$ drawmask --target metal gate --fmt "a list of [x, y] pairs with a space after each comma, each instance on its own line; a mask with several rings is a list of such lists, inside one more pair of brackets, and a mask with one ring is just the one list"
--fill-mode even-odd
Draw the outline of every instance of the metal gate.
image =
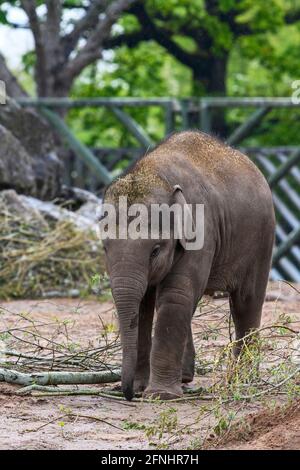
[[[72, 100], [67, 98], [57, 99], [53, 98], [37, 99], [24, 98], [17, 100], [22, 106], [36, 106], [62, 136], [73, 153], [72, 167], [68, 168], [66, 174], [77, 174], [82, 179], [76, 182], [93, 191], [99, 183], [106, 184], [112, 180], [112, 170], [121, 159], [126, 157], [129, 163], [155, 144], [144, 129], [123, 108], [158, 106], [164, 109], [165, 136], [174, 131], [196, 127], [208, 133], [213, 133], [211, 114], [217, 109], [234, 108], [254, 108], [254, 112], [225, 140], [231, 145], [237, 146], [256, 129], [271, 110], [277, 108], [300, 108], [300, 104], [294, 102], [289, 98], [193, 98], [180, 100], [166, 98], [148, 99], [126, 98], [121, 99], [109, 98], [79, 99]], [[277, 219], [276, 238], [271, 275], [272, 279], [286, 279], [300, 283], [300, 135], [299, 138], [299, 147], [241, 148], [261, 169], [267, 178], [272, 190]], [[54, 110], [86, 106], [108, 108], [124, 126], [124, 130], [131, 133], [136, 139], [138, 146], [133, 148], [105, 149], [89, 149], [79, 141], [65, 123]]]

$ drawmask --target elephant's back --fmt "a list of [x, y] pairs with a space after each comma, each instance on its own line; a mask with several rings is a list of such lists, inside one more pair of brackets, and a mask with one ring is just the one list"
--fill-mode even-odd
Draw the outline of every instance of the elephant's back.
[[251, 173], [256, 176], [261, 174], [257, 167], [252, 163], [250, 159], [240, 152], [215, 138], [209, 135], [199, 131], [183, 131], [185, 132], [175, 133], [168, 138], [153, 151], [149, 155], [153, 154], [154, 157], [160, 156], [161, 161], [170, 161], [172, 164], [172, 159], [176, 156], [180, 155], [183, 159], [187, 159], [193, 163], [195, 167], [215, 177], [225, 177], [235, 173], [240, 174], [243, 172]]
[[198, 131], [185, 131], [172, 135], [141, 160], [142, 166], [155, 169], [159, 174], [160, 170], [166, 175], [175, 176], [176, 182], [188, 190], [189, 186], [194, 187], [198, 179], [200, 187], [206, 187], [207, 194], [216, 195], [220, 200], [239, 201], [240, 207], [251, 205], [256, 207], [261, 206], [260, 212], [264, 212], [263, 206], [268, 214], [272, 213], [273, 209], [272, 195], [268, 184], [264, 176], [254, 163], [244, 154], [209, 135]]
[[262, 173], [250, 159], [239, 151], [229, 146], [215, 138], [209, 135], [199, 131], [186, 131], [173, 134], [146, 156], [147, 166], [164, 167], [184, 166], [186, 164], [195, 175], [198, 174], [202, 175], [203, 180], [220, 187], [233, 189], [236, 184], [239, 190], [242, 183], [244, 187], [253, 186], [260, 189], [267, 194], [271, 194], [268, 185]]

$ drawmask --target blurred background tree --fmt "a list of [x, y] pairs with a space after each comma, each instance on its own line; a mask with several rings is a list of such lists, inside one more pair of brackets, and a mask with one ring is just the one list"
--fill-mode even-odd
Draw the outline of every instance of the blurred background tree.
[[[16, 98], [22, 96], [86, 98], [84, 97], [126, 97], [147, 98], [151, 97], [198, 98], [205, 96], [264, 97], [291, 96], [293, 92], [292, 83], [300, 78], [300, 0], [176, 0], [0, 0], [0, 34], [6, 46], [0, 45], [0, 79], [5, 81], [9, 95]], [[15, 169], [20, 177], [20, 184], [29, 194], [46, 199], [63, 200], [76, 197], [70, 206], [75, 210], [82, 201], [70, 187], [86, 188], [100, 195], [104, 186], [91, 169], [69, 149], [62, 146], [56, 135], [47, 148], [56, 151], [57, 159], [53, 162], [53, 152], [43, 152], [38, 149], [30, 167], [37, 191], [33, 191], [31, 180], [25, 182], [18, 159], [17, 149], [29, 146], [27, 141], [36, 136], [40, 143], [45, 144], [36, 124], [30, 124], [28, 133], [29, 114], [37, 123], [41, 116], [11, 104], [0, 109], [0, 118], [10, 107], [12, 116], [23, 115], [24, 128], [12, 130], [21, 145], [10, 151], [14, 158], [8, 158], [3, 144], [3, 157], [8, 171], [13, 161], [16, 165], [2, 181], [2, 189], [16, 187]], [[138, 142], [109, 108], [74, 108], [62, 114], [77, 137], [90, 148], [115, 177], [143, 151], [148, 144]], [[293, 146], [299, 147], [299, 129], [300, 112], [299, 108], [273, 108], [242, 143], [255, 161], [268, 175], [293, 154]], [[294, 176], [290, 174], [274, 192], [278, 223], [277, 244], [281, 244], [298, 226], [299, 214], [299, 169], [294, 166]], [[123, 108], [144, 128], [153, 142], [158, 142], [165, 134], [164, 110], [160, 106], [128, 107]], [[212, 132], [225, 138], [253, 112], [253, 108], [219, 109], [212, 112]], [[12, 66], [11, 47], [4, 34], [13, 32], [33, 39], [29, 47], [20, 49], [17, 65]], [[289, 279], [299, 279], [299, 246], [295, 246], [293, 254], [281, 265], [279, 275]], [[45, 153], [48, 155], [48, 166], [41, 184], [40, 172], [33, 169], [45, 166]], [[177, 128], [181, 128], [184, 119], [178, 113], [175, 118]], [[195, 126], [199, 126], [199, 116], [194, 113]], [[39, 126], [45, 126], [50, 135], [51, 128], [43, 121]], [[10, 119], [13, 128], [20, 117]], [[4, 131], [7, 138], [11, 138], [9, 128]], [[27, 157], [32, 156], [30, 147]]]
[[[28, 21], [26, 25], [32, 32], [35, 47], [33, 60], [36, 89], [38, 97], [57, 96], [67, 96], [76, 77], [89, 65], [102, 57], [104, 47], [103, 43], [110, 35], [113, 25], [117, 22], [124, 10], [133, 4], [135, 0], [117, 0], [113, 1], [99, 0], [92, 0], [86, 8], [85, 2], [69, 1], [65, 3], [59, 0], [48, 0], [44, 2], [37, 0], [15, 0], [8, 2], [2, 1], [1, 16], [2, 22], [16, 28], [21, 25], [9, 22], [7, 15], [10, 6], [16, 6], [23, 9], [27, 17]], [[76, 21], [72, 20], [71, 31], [69, 25], [64, 22], [65, 10], [80, 8], [83, 12]], [[9, 90], [10, 83], [7, 84]]]
[[[300, 0], [187, 0], [85, 0], [48, 1], [28, 0], [0, 1], [0, 21], [12, 28], [28, 28], [32, 31], [35, 47], [22, 57], [22, 78], [19, 84], [7, 68], [4, 59], [0, 57], [0, 77], [12, 77], [8, 88], [13, 96], [34, 90], [38, 96], [66, 96], [79, 97], [92, 96], [139, 97], [162, 96], [180, 97], [195, 96], [291, 96], [291, 81], [300, 78], [300, 65], [298, 59], [300, 44]], [[114, 116], [103, 110], [87, 110], [72, 110], [68, 116], [69, 122], [86, 144], [92, 147], [107, 146], [132, 145], [134, 138], [126, 134]], [[259, 135], [251, 138], [254, 144], [258, 142], [262, 144], [294, 143], [298, 132], [290, 127], [295, 114], [284, 111], [275, 111], [265, 120]], [[146, 126], [150, 136], [156, 141], [164, 135], [161, 111], [155, 108], [146, 110], [142, 108], [129, 111], [142, 125]], [[213, 116], [213, 130], [222, 137], [235, 125], [243, 121], [248, 110], [230, 110], [224, 116], [219, 112]], [[16, 24], [10, 20], [9, 13], [12, 6], [24, 9], [28, 21], [23, 24]], [[266, 132], [272, 125], [272, 133]]]

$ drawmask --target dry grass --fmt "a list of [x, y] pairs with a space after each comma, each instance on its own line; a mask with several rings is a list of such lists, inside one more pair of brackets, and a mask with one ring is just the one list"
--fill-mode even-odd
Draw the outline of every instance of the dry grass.
[[90, 231], [80, 231], [70, 222], [45, 221], [44, 219], [32, 218], [26, 218], [15, 212], [10, 212], [0, 199], [0, 298], [4, 299], [11, 298], [34, 298], [46, 295], [49, 291], [66, 292], [72, 289], [79, 289], [82, 294], [86, 292], [92, 275], [103, 272], [103, 259], [101, 245], [95, 234]]

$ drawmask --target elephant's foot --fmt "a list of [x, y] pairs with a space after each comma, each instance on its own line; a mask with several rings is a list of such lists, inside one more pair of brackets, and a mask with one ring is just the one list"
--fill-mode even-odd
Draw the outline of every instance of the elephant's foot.
[[192, 372], [184, 372], [183, 370], [182, 379], [182, 383], [188, 383], [193, 381], [194, 377], [194, 373]]
[[139, 376], [141, 377], [136, 377], [134, 381], [134, 392], [137, 393], [143, 393], [147, 386], [149, 381], [149, 377], [147, 376]]
[[182, 387], [178, 385], [174, 385], [176, 386], [165, 387], [159, 386], [148, 386], [145, 391], [143, 395], [144, 398], [158, 399], [163, 400], [169, 400], [176, 399], [182, 397], [183, 394]]
[[184, 359], [184, 361], [182, 371], [182, 382], [184, 383], [188, 383], [193, 381], [194, 377], [195, 365], [194, 354], [191, 356], [186, 353]]

